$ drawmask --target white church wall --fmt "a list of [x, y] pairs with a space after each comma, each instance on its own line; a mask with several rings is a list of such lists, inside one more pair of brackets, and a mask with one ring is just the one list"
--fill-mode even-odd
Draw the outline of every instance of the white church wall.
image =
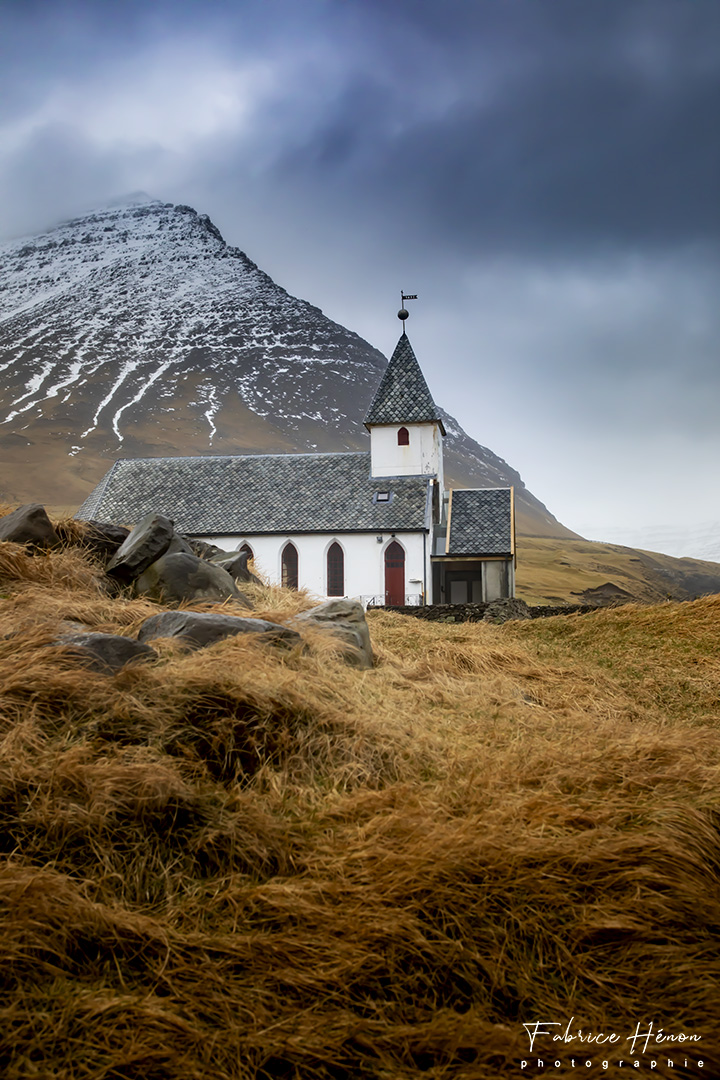
[[423, 534], [388, 533], [288, 534], [282, 535], [238, 535], [202, 536], [197, 538], [228, 551], [237, 551], [245, 542], [253, 549], [255, 565], [259, 573], [273, 584], [280, 584], [282, 550], [288, 542], [293, 542], [298, 552], [298, 583], [320, 599], [327, 599], [327, 552], [333, 541], [339, 542], [344, 554], [345, 597], [361, 599], [366, 603], [372, 598], [384, 598], [384, 571], [385, 550], [394, 538], [405, 550], [405, 595], [418, 603], [426, 585], [430, 590], [429, 561], [429, 544], [423, 545]]
[[[406, 475], [438, 475], [442, 484], [442, 455], [441, 436], [438, 424], [417, 424], [373, 426], [371, 430], [371, 469], [373, 477], [388, 477]], [[398, 432], [401, 426], [405, 426], [409, 434], [409, 444], [405, 446], [398, 446]]]

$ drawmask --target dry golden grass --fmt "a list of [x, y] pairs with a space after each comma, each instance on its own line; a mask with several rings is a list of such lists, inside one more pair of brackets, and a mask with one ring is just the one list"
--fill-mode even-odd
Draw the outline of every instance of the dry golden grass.
[[675, 727], [679, 721], [696, 721], [720, 727], [720, 650], [718, 636], [720, 625], [720, 596], [709, 596], [691, 603], [665, 603], [648, 607], [630, 605], [585, 616], [543, 620], [524, 630], [518, 622], [507, 628], [507, 634], [520, 643], [529, 636], [544, 658], [571, 657], [582, 660], [599, 672], [606, 672], [644, 708], [653, 710], [659, 721], [667, 720]]
[[[98, 567], [75, 548], [32, 557], [7, 543], [0, 550], [0, 1067], [7, 1080], [208, 1080], [351, 1080], [451, 1080], [540, 1074], [519, 1068], [529, 1053], [523, 1023], [544, 1019], [628, 1035], [639, 1021], [703, 1036], [680, 1051], [644, 1055], [642, 1074], [681, 1076], [720, 1076], [720, 799], [719, 652], [716, 640], [720, 599], [497, 626], [437, 625], [378, 611], [369, 617], [378, 663], [370, 672], [346, 667], [325, 635], [310, 635], [307, 650], [280, 650], [240, 637], [189, 654], [163, 641], [160, 661], [107, 677], [87, 671], [52, 641], [63, 618], [131, 636], [156, 604], [107, 596]], [[287, 622], [312, 599], [254, 585], [256, 613]], [[553, 1076], [574, 1076], [569, 1052], [545, 1044], [544, 1060], [564, 1060]], [[601, 1061], [618, 1057], [593, 1050], [585, 1076], [607, 1075]]]

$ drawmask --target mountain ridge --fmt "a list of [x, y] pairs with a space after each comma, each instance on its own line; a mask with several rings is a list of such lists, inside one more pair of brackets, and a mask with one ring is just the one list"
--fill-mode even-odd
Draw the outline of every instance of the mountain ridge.
[[[362, 419], [388, 361], [358, 335], [326, 317], [319, 307], [290, 295], [240, 249], [227, 244], [209, 217], [190, 207], [149, 199], [97, 209], [32, 237], [23, 237], [0, 246], [0, 460], [5, 466], [0, 497], [6, 501], [29, 499], [77, 506], [117, 457], [358, 450], [369, 446]], [[516, 486], [519, 530], [531, 535], [573, 536], [526, 487], [514, 468], [470, 437], [445, 410], [440, 410], [446, 429], [446, 473], [456, 486]]]

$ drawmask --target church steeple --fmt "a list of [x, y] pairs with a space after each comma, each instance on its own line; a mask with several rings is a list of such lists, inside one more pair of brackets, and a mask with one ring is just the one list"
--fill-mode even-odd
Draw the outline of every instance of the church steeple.
[[404, 329], [364, 420], [366, 428], [378, 424], [436, 423], [444, 436], [445, 431], [438, 411], [416, 358], [408, 337]]
[[[443, 481], [442, 442], [445, 431], [441, 418], [404, 329], [364, 420], [371, 437], [371, 471], [373, 476], [427, 475], [437, 477], [441, 488]], [[403, 320], [408, 316], [404, 307], [399, 314]]]

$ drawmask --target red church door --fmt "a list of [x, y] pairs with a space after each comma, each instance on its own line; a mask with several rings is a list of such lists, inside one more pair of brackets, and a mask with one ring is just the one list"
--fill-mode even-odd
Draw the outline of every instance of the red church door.
[[405, 602], [405, 551], [398, 542], [392, 541], [385, 551], [385, 605], [390, 606], [402, 606]]

